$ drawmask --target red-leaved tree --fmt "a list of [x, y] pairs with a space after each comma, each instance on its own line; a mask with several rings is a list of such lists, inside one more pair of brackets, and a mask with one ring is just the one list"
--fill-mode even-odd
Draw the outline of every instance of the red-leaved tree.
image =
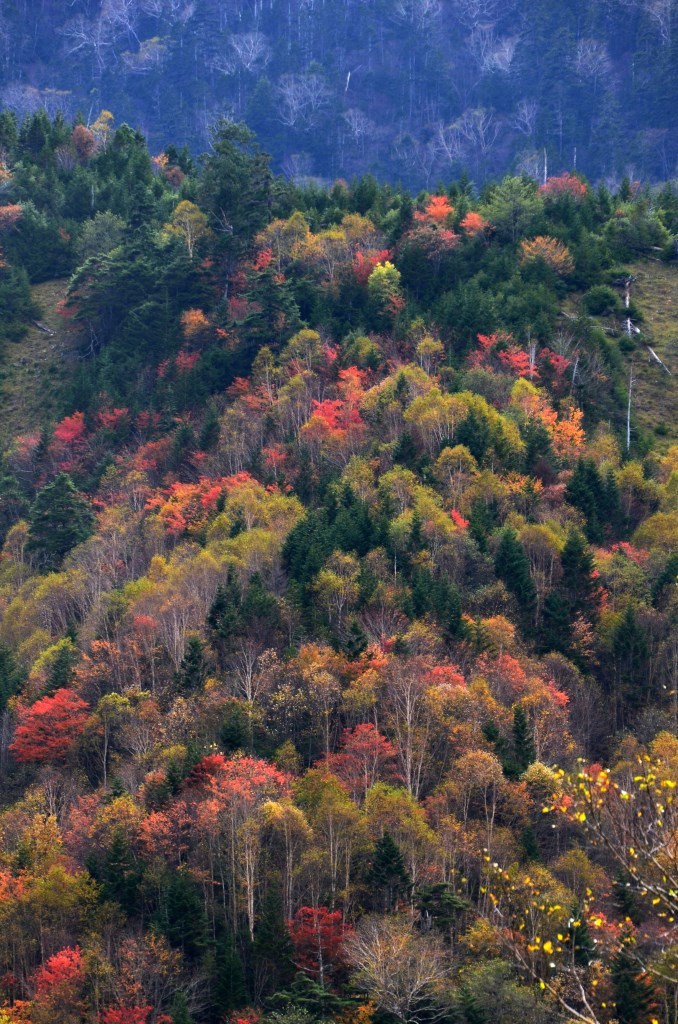
[[341, 948], [343, 941], [351, 928], [344, 923], [341, 911], [331, 911], [326, 907], [313, 907], [303, 906], [295, 913], [294, 918], [287, 924], [294, 950], [294, 962], [297, 967], [316, 979], [325, 987], [340, 971], [343, 966]]
[[64, 948], [52, 956], [35, 972], [34, 979], [35, 994], [31, 1011], [31, 1017], [34, 1024], [68, 1024], [72, 1021], [82, 1019], [86, 1011], [84, 1000], [85, 964], [79, 946]]
[[391, 782], [399, 781], [400, 777], [397, 770], [397, 752], [394, 746], [370, 723], [359, 724], [355, 729], [345, 729], [343, 733], [341, 751], [327, 756], [326, 763], [332, 772], [346, 785], [354, 799], [362, 798], [367, 790], [379, 779]]
[[54, 762], [63, 760], [81, 735], [88, 717], [88, 705], [69, 689], [59, 689], [52, 695], [41, 698], [29, 707], [20, 709], [14, 740], [9, 749], [18, 762]]

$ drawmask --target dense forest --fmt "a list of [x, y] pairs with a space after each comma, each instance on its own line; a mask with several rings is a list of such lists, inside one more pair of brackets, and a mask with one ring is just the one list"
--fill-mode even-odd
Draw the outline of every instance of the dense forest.
[[[636, 296], [634, 281], [678, 276], [678, 192], [623, 181], [615, 193], [566, 171], [545, 181], [514, 175], [476, 191], [467, 178], [416, 196], [366, 176], [325, 189], [276, 176], [244, 126], [222, 120], [202, 161], [172, 146], [152, 157], [142, 136], [104, 111], [86, 124], [38, 112], [22, 120], [0, 114], [0, 383], [5, 411], [0, 493], [0, 1018], [2, 1024], [472, 1024], [675, 1024], [678, 1020], [678, 636], [676, 628], [678, 457], [674, 423], [656, 413], [663, 400], [675, 411], [674, 366]], [[38, 338], [49, 347], [49, 399], [33, 404], [40, 380], [20, 375]], [[641, 379], [659, 395], [648, 412]]]
[[195, 154], [207, 148], [210, 127], [221, 115], [246, 122], [273, 156], [275, 168], [299, 179], [347, 177], [368, 173], [415, 188], [432, 187], [465, 169], [478, 180], [512, 173], [557, 174], [575, 167], [596, 181], [604, 179], [618, 187], [622, 177], [664, 180], [674, 175], [678, 160], [678, 123], [674, 104], [678, 89], [678, 6], [674, 0], [353, 0], [71, 0], [4, 0], [0, 13], [0, 101], [22, 117], [41, 108], [86, 117], [103, 107], [145, 132], [156, 152], [181, 138]]

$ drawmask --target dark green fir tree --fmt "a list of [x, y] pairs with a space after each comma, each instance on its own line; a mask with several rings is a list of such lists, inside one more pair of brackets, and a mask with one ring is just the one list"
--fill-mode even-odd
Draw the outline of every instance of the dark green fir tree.
[[78, 492], [69, 476], [61, 472], [54, 480], [39, 491], [29, 513], [29, 538], [27, 548], [49, 569], [58, 568], [65, 555], [74, 547], [88, 538], [94, 529], [94, 516], [90, 503]]
[[385, 832], [376, 844], [373, 858], [366, 876], [366, 882], [372, 894], [375, 908], [385, 913], [393, 911], [401, 899], [407, 898], [411, 889], [411, 880], [406, 868], [400, 849], [389, 833]]
[[516, 705], [514, 709], [513, 728], [513, 744], [515, 761], [521, 772], [526, 770], [535, 760], [535, 750], [532, 730], [525, 709], [520, 705]]
[[536, 603], [537, 593], [530, 574], [530, 565], [524, 549], [513, 529], [506, 529], [503, 533], [495, 558], [495, 570], [497, 575], [505, 584], [507, 588], [516, 598], [524, 620], [529, 621], [532, 615]]
[[196, 692], [202, 688], [208, 676], [209, 670], [209, 664], [205, 654], [205, 645], [198, 634], [190, 634], [187, 640], [185, 651], [177, 676], [177, 684], [186, 692]]
[[633, 947], [627, 942], [623, 942], [612, 963], [611, 975], [614, 988], [616, 1007], [615, 1016], [619, 1024], [650, 1024], [656, 1010], [656, 997], [650, 975], [644, 971], [633, 951]]

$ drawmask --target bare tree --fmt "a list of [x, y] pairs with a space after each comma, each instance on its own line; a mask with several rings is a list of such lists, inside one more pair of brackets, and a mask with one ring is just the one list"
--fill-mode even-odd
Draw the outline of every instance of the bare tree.
[[526, 150], [518, 154], [516, 161], [516, 171], [522, 175], [538, 180], [541, 174], [543, 163], [543, 157], [540, 152], [532, 150]]
[[66, 40], [66, 56], [83, 55], [91, 56], [96, 72], [100, 74], [104, 71], [107, 65], [107, 57], [111, 50], [113, 41], [110, 29], [110, 25], [107, 21], [98, 18], [91, 21], [79, 15], [59, 30]]
[[511, 6], [510, 2], [504, 5], [503, 0], [453, 0], [452, 6], [461, 22], [472, 29], [482, 24], [493, 22], [502, 14], [507, 13]]
[[538, 110], [538, 105], [534, 100], [523, 99], [518, 104], [512, 118], [511, 125], [514, 129], [529, 137], [534, 135]]
[[397, 19], [407, 22], [420, 30], [427, 30], [440, 17], [442, 6], [440, 0], [397, 0], [394, 8], [394, 12]]
[[436, 138], [424, 142], [407, 133], [396, 138], [393, 143], [392, 150], [395, 158], [409, 169], [413, 175], [419, 178], [423, 171], [426, 188], [429, 187], [433, 172], [439, 160], [440, 148]]
[[662, 44], [666, 45], [670, 44], [672, 32], [671, 27], [672, 18], [676, 0], [622, 0], [625, 6], [639, 9], [653, 22], [659, 33]]
[[296, 127], [308, 130], [317, 124], [321, 111], [327, 106], [330, 94], [328, 87], [320, 76], [311, 72], [300, 74], [285, 74], [278, 80], [278, 92], [280, 99], [280, 121], [289, 127]]
[[477, 172], [483, 172], [489, 155], [502, 129], [502, 122], [495, 116], [493, 112], [485, 108], [468, 108], [454, 124], [459, 136], [462, 148], [475, 162]]
[[495, 69], [507, 73], [510, 71], [521, 36], [511, 36], [503, 37], [499, 40], [497, 48], [493, 56]]
[[343, 113], [342, 117], [347, 126], [349, 137], [356, 143], [361, 142], [367, 137], [373, 137], [376, 130], [376, 124], [360, 110], [356, 108], [351, 108]]
[[480, 69], [487, 72], [492, 66], [492, 55], [496, 45], [496, 40], [493, 22], [484, 22], [475, 25], [467, 41], [468, 49]]
[[441, 995], [444, 984], [449, 974], [449, 964], [443, 944], [435, 936], [418, 934], [414, 931], [410, 919], [404, 916], [369, 917], [362, 920], [355, 931], [345, 940], [344, 949], [348, 962], [356, 969], [353, 978], [355, 986], [366, 992], [379, 1008], [392, 1014], [404, 1024], [417, 1024], [424, 1020], [435, 1020], [445, 1015], [447, 1009], [442, 1005], [435, 1006], [435, 999]]
[[160, 39], [143, 40], [138, 50], [124, 52], [121, 56], [122, 61], [126, 68], [136, 74], [143, 74], [162, 64], [168, 56], [167, 46]]
[[437, 127], [435, 134], [435, 138], [439, 152], [448, 163], [453, 163], [461, 158], [463, 151], [463, 142], [461, 134], [455, 123], [447, 124], [440, 122]]
[[138, 14], [137, 0], [104, 0], [101, 10], [100, 20], [109, 27], [113, 37], [127, 35], [139, 42], [135, 29], [135, 25]]
[[675, 5], [674, 0], [646, 0], [644, 7], [646, 12], [657, 28], [659, 32], [663, 45], [670, 45], [671, 41], [671, 30], [673, 13]]
[[153, 17], [159, 18], [163, 15], [165, 8], [165, 0], [140, 0], [140, 7], [143, 12]]
[[139, 0], [141, 10], [152, 17], [163, 18], [171, 23], [180, 20], [184, 21], [189, 19], [194, 12], [194, 4], [187, 3], [186, 0]]
[[252, 73], [261, 71], [266, 67], [271, 58], [271, 49], [264, 34], [256, 31], [233, 35], [230, 40], [230, 45], [241, 67], [246, 71]]
[[71, 93], [67, 91], [54, 89], [41, 89], [14, 82], [4, 87], [0, 94], [2, 105], [14, 111], [20, 120], [24, 117], [42, 109], [52, 118], [60, 111], [69, 117], [73, 106]]
[[593, 91], [595, 95], [597, 89], [598, 79], [608, 73], [611, 67], [611, 63], [605, 44], [594, 39], [581, 39], [577, 45], [573, 62], [575, 70], [580, 77], [589, 80], [593, 83]]

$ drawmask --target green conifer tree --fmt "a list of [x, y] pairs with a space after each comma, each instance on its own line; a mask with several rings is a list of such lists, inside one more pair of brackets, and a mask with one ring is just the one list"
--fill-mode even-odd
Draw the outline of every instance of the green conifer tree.
[[542, 627], [538, 638], [540, 650], [545, 651], [555, 650], [566, 654], [570, 646], [571, 626], [570, 605], [564, 596], [556, 591], [551, 591], [545, 596], [542, 612]]
[[373, 895], [375, 907], [385, 913], [393, 911], [400, 900], [409, 894], [411, 887], [411, 881], [400, 850], [389, 833], [385, 832], [377, 842], [371, 864], [367, 873], [366, 881]]
[[88, 538], [94, 529], [94, 515], [88, 501], [78, 492], [69, 476], [61, 472], [54, 480], [39, 491], [29, 513], [29, 538], [27, 548], [36, 555], [47, 568], [53, 569], [58, 568], [65, 555], [74, 547]]
[[216, 950], [212, 966], [213, 986], [212, 990], [215, 1013], [224, 1015], [233, 1010], [241, 1008], [247, 1005], [249, 1001], [242, 960], [233, 935], [229, 934], [217, 943]]
[[187, 640], [185, 651], [177, 676], [177, 683], [183, 690], [194, 692], [202, 688], [208, 676], [209, 670], [209, 664], [205, 654], [205, 646], [199, 634], [190, 634]]
[[520, 774], [528, 768], [535, 760], [535, 752], [532, 731], [524, 707], [518, 705], [514, 706], [513, 724], [513, 743], [515, 763]]
[[495, 558], [495, 570], [497, 575], [506, 585], [508, 590], [515, 596], [525, 620], [529, 621], [536, 603], [536, 590], [530, 574], [530, 566], [523, 547], [520, 543], [515, 532], [511, 529], [505, 529], [503, 533]]
[[650, 975], [644, 972], [628, 943], [623, 943], [613, 960], [611, 974], [615, 995], [616, 1008], [615, 1015], [619, 1024], [650, 1024], [656, 1007], [656, 1000]]
[[561, 583], [561, 590], [568, 603], [571, 616], [581, 612], [588, 619], [596, 618], [596, 597], [597, 585], [593, 576], [594, 568], [593, 556], [580, 532], [572, 529], [568, 534], [565, 546], [561, 554], [561, 564], [563, 573]]
[[285, 925], [282, 899], [279, 885], [275, 882], [269, 885], [260, 919], [256, 926], [252, 951], [254, 959], [260, 966], [259, 974], [264, 978], [264, 996], [290, 985], [295, 974], [292, 959], [293, 949], [288, 930]]
[[179, 992], [174, 998], [171, 1009], [171, 1016], [172, 1024], [194, 1024], [194, 1021], [190, 1013], [187, 999], [184, 993]]
[[16, 664], [15, 658], [11, 649], [0, 643], [0, 713], [5, 710], [8, 700], [18, 692], [21, 686], [23, 679], [23, 674]]

